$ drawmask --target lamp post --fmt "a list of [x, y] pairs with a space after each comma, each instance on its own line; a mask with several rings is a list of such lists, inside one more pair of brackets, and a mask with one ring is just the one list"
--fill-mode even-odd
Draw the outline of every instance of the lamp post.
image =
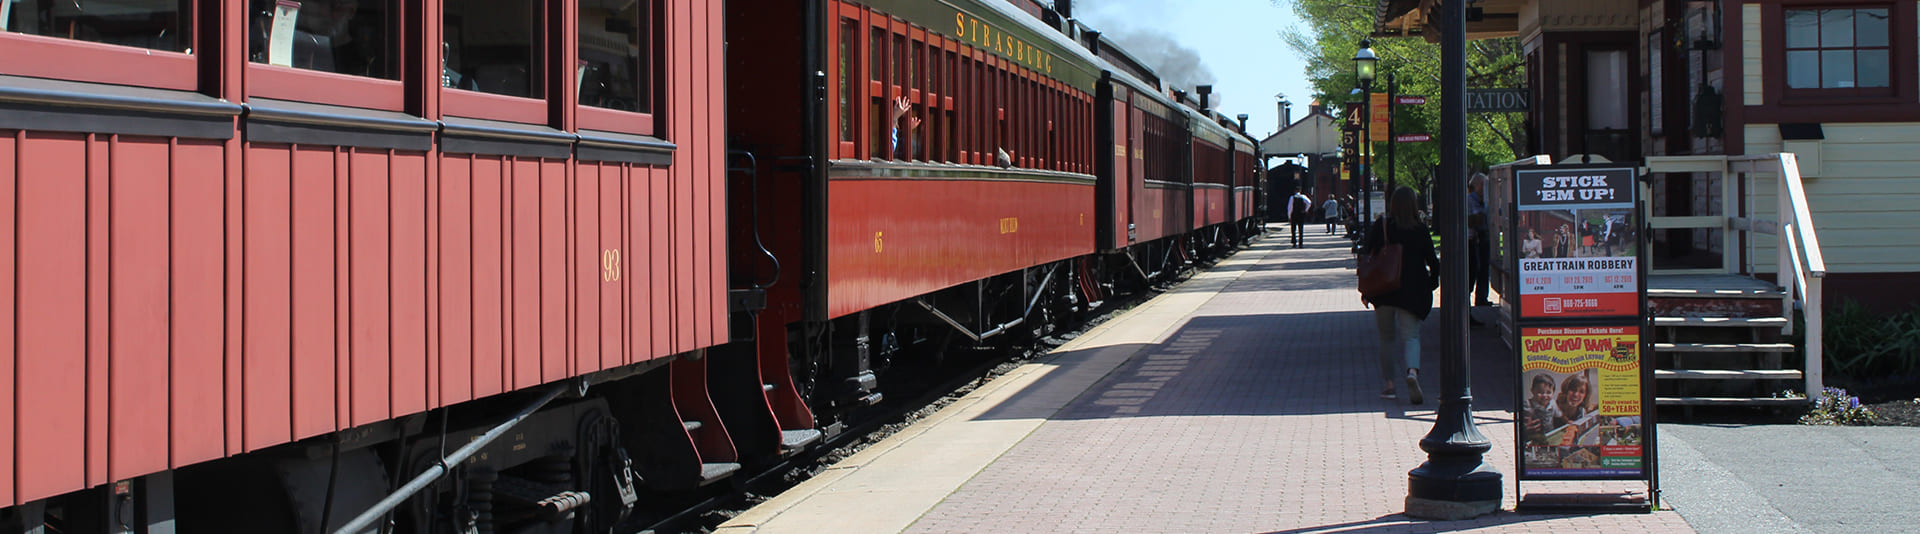
[[1442, 283], [1440, 323], [1442, 388], [1433, 427], [1418, 443], [1429, 459], [1410, 473], [1406, 514], [1412, 517], [1449, 520], [1470, 518], [1497, 511], [1502, 499], [1502, 473], [1484, 461], [1484, 453], [1491, 449], [1491, 442], [1478, 431], [1473, 420], [1469, 377], [1468, 310], [1469, 279], [1467, 269], [1465, 173], [1466, 169], [1465, 46], [1466, 0], [1442, 0], [1434, 21], [1441, 30], [1442, 54], [1442, 161], [1435, 183], [1435, 211], [1442, 234]]
[[1372, 49], [1370, 40], [1363, 40], [1354, 58], [1356, 76], [1360, 89], [1362, 102], [1361, 111], [1361, 131], [1357, 146], [1359, 154], [1356, 177], [1360, 180], [1362, 216], [1360, 220], [1364, 229], [1370, 227], [1372, 211], [1371, 206], [1370, 150], [1371, 118], [1371, 98], [1370, 87], [1375, 75], [1375, 68], [1378, 60]]

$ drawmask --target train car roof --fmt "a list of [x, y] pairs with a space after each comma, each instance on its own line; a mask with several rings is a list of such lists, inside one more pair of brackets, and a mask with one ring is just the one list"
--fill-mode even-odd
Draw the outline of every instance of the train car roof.
[[1092, 61], [1097, 66], [1114, 82], [1127, 86], [1137, 94], [1143, 95], [1159, 104], [1168, 108], [1179, 107], [1168, 96], [1160, 92], [1156, 84], [1151, 84], [1141, 80], [1103, 58], [1093, 57]]
[[865, 0], [865, 4], [876, 11], [901, 18], [980, 49], [988, 53], [1088, 92], [1093, 93], [1100, 78], [1101, 66], [1096, 63], [1097, 58], [1056, 29], [1035, 18], [1029, 13], [1003, 0]]
[[1203, 139], [1223, 148], [1228, 146], [1227, 139], [1239, 137], [1244, 138], [1237, 131], [1222, 126], [1214, 121], [1212, 113], [1198, 110], [1183, 104], [1178, 107], [1188, 116], [1190, 125], [1196, 138]]

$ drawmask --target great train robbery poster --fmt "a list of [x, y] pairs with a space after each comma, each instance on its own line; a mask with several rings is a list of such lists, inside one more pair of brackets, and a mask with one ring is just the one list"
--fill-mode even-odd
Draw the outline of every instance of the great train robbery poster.
[[1639, 223], [1635, 200], [1635, 170], [1630, 168], [1545, 168], [1515, 171], [1517, 236], [1520, 243], [1518, 265], [1520, 316], [1527, 318], [1563, 318], [1637, 316], [1639, 312]]

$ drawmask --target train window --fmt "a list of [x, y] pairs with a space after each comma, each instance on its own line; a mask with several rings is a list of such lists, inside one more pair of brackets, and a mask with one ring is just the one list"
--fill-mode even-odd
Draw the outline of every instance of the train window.
[[[872, 128], [869, 152], [874, 159], [889, 159], [891, 146], [889, 119], [888, 91], [881, 85], [873, 91], [870, 99], [869, 114], [871, 118]], [[870, 54], [870, 79], [883, 85], [888, 78], [887, 48], [890, 41], [889, 32], [882, 28], [872, 28], [869, 42]]]
[[974, 149], [970, 137], [973, 130], [971, 114], [976, 107], [971, 99], [977, 92], [972, 86], [974, 63], [967, 48], [963, 46], [958, 65], [959, 69], [956, 75], [956, 89], [954, 93], [957, 109], [955, 110], [957, 143], [960, 153], [958, 163], [972, 163], [971, 153]]
[[252, 0], [249, 7], [248, 56], [251, 62], [292, 68], [384, 79], [397, 79], [399, 73], [396, 24], [398, 11], [395, 1], [374, 0]]
[[911, 53], [905, 55], [905, 64], [906, 86], [911, 89], [922, 89], [926, 87], [920, 83], [925, 80], [924, 73], [924, 44], [915, 40], [911, 45]]
[[444, 16], [442, 86], [514, 97], [545, 98], [541, 74], [543, 3], [533, 0], [444, 0]]
[[839, 49], [839, 77], [840, 141], [845, 142], [854, 142], [855, 122], [852, 111], [858, 103], [854, 101], [854, 92], [852, 71], [856, 66], [853, 56], [858, 36], [858, 21], [844, 18], [841, 22]]
[[872, 28], [869, 42], [870, 48], [870, 67], [871, 79], [875, 81], [886, 81], [887, 77], [886, 48], [889, 41], [887, 31], [882, 28]]
[[652, 54], [654, 46], [652, 2], [627, 0], [579, 0], [578, 61], [575, 74], [579, 81], [579, 105], [642, 113], [652, 112], [653, 67]]
[[907, 55], [906, 36], [895, 34], [893, 38], [892, 61], [890, 65], [892, 69], [890, 79], [893, 86], [903, 86], [903, 78], [909, 78], [913, 62], [911, 57]]
[[193, 0], [11, 0], [10, 7], [5, 0], [0, 0], [0, 13], [7, 13], [0, 21], [0, 28], [9, 32], [175, 52], [190, 52], [193, 42]]
[[932, 87], [920, 85], [929, 79], [926, 75], [925, 45], [916, 39], [911, 46], [911, 53], [907, 55], [906, 66], [908, 81], [907, 87], [909, 94], [913, 95], [913, 107], [912, 116], [920, 118], [922, 122], [921, 126], [910, 133], [914, 141], [910, 144], [912, 160], [927, 160], [926, 153], [934, 130], [935, 118], [929, 112], [932, 108], [926, 105], [926, 96]]
[[958, 144], [959, 127], [957, 123], [958, 116], [954, 108], [956, 104], [955, 91], [958, 86], [960, 73], [956, 70], [959, 64], [957, 52], [948, 51], [942, 67], [944, 85], [942, 86], [943, 106], [945, 117], [943, 137], [944, 137], [944, 161], [951, 162], [958, 162], [960, 158]]
[[[192, 91], [200, 88], [199, 61], [194, 55], [197, 4], [205, 0], [0, 0], [0, 74]], [[84, 43], [100, 43], [117, 46], [98, 46]]]

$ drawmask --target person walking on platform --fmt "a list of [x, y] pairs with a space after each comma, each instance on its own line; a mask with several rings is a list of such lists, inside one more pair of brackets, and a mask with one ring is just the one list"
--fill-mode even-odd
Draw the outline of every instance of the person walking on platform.
[[1322, 207], [1324, 220], [1326, 225], [1326, 234], [1331, 235], [1335, 232], [1336, 225], [1339, 221], [1341, 213], [1339, 201], [1330, 193], [1327, 198]]
[[1303, 193], [1297, 190], [1290, 198], [1288, 204], [1288, 217], [1291, 228], [1291, 244], [1293, 248], [1302, 248], [1304, 244], [1304, 226], [1309, 219], [1311, 208], [1311, 200]]
[[1401, 246], [1401, 272], [1399, 289], [1372, 297], [1363, 296], [1363, 301], [1373, 306], [1378, 330], [1380, 375], [1386, 385], [1380, 396], [1386, 399], [1395, 399], [1395, 380], [1403, 360], [1405, 368], [1404, 380], [1411, 404], [1423, 404], [1424, 398], [1418, 380], [1420, 361], [1420, 327], [1433, 307], [1433, 291], [1438, 285], [1439, 262], [1431, 241], [1429, 229], [1421, 220], [1417, 211], [1415, 193], [1410, 187], [1402, 186], [1393, 190], [1385, 216], [1370, 225], [1361, 244], [1361, 254], [1372, 254], [1391, 242]]

